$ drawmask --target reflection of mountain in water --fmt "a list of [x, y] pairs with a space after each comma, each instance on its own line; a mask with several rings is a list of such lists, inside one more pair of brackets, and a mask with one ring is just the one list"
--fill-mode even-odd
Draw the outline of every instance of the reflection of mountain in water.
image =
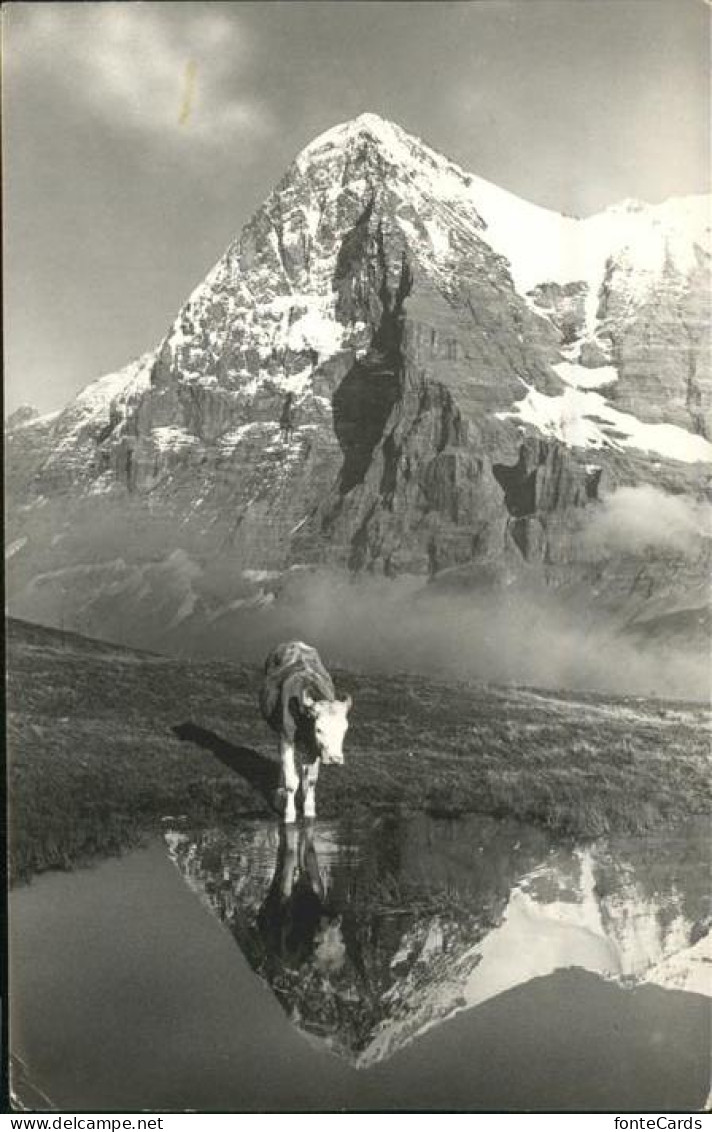
[[461, 1009], [475, 1006], [506, 990], [564, 967], [577, 966], [632, 986], [644, 981], [710, 994], [708, 870], [700, 867], [709, 857], [707, 830], [699, 827], [653, 839], [611, 839], [586, 847], [556, 844], [541, 830], [479, 816], [452, 822], [420, 817], [387, 817], [362, 827], [346, 822], [279, 831], [269, 823], [245, 823], [235, 830], [172, 831], [166, 836], [172, 856], [189, 885], [227, 925], [255, 971], [268, 983], [294, 1024], [360, 1066], [379, 1061]]

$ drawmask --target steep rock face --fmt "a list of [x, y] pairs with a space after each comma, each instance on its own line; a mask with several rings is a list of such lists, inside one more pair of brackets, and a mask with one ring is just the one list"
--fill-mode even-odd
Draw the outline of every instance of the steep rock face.
[[11, 538], [26, 540], [13, 559], [9, 590], [31, 606], [38, 581], [50, 590], [81, 564], [122, 562], [122, 569], [184, 551], [200, 568], [224, 555], [236, 572], [285, 569], [296, 564], [326, 563], [357, 570], [434, 575], [458, 569], [504, 583], [526, 574], [560, 586], [577, 583], [601, 566], [582, 534], [604, 495], [622, 484], [653, 482], [665, 490], [701, 496], [708, 457], [709, 340], [704, 317], [709, 267], [709, 220], [705, 203], [694, 198], [653, 208], [628, 204], [580, 222], [528, 204], [465, 172], [388, 122], [365, 115], [330, 131], [308, 146], [185, 305], [156, 351], [91, 385], [54, 419], [16, 423], [10, 435]]

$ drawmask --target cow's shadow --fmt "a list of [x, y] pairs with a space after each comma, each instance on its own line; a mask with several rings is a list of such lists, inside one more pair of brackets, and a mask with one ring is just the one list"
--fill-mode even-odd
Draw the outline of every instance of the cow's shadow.
[[249, 747], [234, 745], [217, 734], [190, 721], [172, 727], [173, 732], [180, 740], [189, 741], [209, 751], [232, 771], [245, 779], [267, 802], [271, 809], [277, 809], [276, 794], [280, 784], [280, 769], [279, 764]]

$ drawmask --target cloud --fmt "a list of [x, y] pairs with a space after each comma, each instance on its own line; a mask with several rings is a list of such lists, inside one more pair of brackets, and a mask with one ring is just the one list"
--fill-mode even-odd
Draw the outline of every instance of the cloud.
[[689, 555], [701, 549], [702, 538], [712, 537], [712, 507], [709, 503], [667, 493], [651, 485], [640, 485], [635, 487], [622, 487], [607, 497], [598, 512], [594, 514], [586, 532], [587, 542], [609, 551], [622, 551], [639, 552], [649, 548], [680, 551]]
[[[315, 644], [334, 665], [366, 671], [413, 671], [438, 676], [559, 688], [584, 688], [640, 695], [663, 691], [668, 695], [705, 698], [709, 691], [708, 653], [693, 641], [686, 648], [671, 640], [645, 645], [624, 636], [593, 611], [566, 608], [554, 593], [451, 592], [411, 579], [388, 580], [369, 577], [347, 578], [324, 571], [296, 576], [272, 604], [214, 622], [196, 650], [211, 655], [246, 655], [259, 662], [271, 643], [295, 637]], [[192, 629], [186, 624], [188, 640]]]
[[272, 132], [272, 117], [248, 85], [250, 58], [248, 40], [233, 6], [212, 5], [121, 3], [54, 3], [18, 5], [19, 13], [10, 23], [8, 42], [10, 97], [13, 77], [46, 84], [61, 97], [78, 99], [84, 111], [114, 128], [137, 133], [157, 142], [215, 147], [244, 136]]
[[[262, 663], [269, 648], [281, 640], [302, 639], [316, 646], [330, 666], [373, 673], [416, 672], [435, 677], [558, 688], [588, 689], [634, 695], [660, 694], [688, 699], [709, 697], [709, 654], [700, 637], [682, 642], [679, 637], [632, 637], [620, 632], [597, 611], [566, 607], [553, 592], [446, 591], [414, 577], [391, 580], [366, 576], [351, 577], [326, 570], [299, 570], [255, 588], [236, 570], [234, 558], [226, 557], [202, 570], [186, 552], [178, 551], [144, 564], [129, 564], [122, 557], [57, 570], [22, 582], [24, 547], [13, 556], [10, 607], [14, 616], [140, 647], [192, 656]], [[126, 550], [128, 535], [114, 517], [116, 544]], [[62, 545], [72, 546], [73, 530]]]

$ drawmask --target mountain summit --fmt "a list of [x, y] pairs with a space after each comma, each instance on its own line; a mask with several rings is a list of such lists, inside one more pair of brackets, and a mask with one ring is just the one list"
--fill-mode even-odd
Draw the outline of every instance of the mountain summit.
[[183, 307], [157, 350], [87, 387], [59, 414], [16, 422], [8, 437], [11, 550], [8, 591], [15, 612], [44, 620], [68, 625], [111, 636], [135, 617], [154, 642], [180, 625], [213, 625], [254, 595], [250, 579], [282, 576], [289, 567], [327, 565], [350, 570], [514, 584], [523, 578], [592, 600], [604, 590], [607, 604], [631, 617], [699, 607], [705, 545], [633, 561], [641, 546], [612, 550], [591, 535], [616, 488], [644, 485], [699, 503], [712, 447], [708, 319], [711, 210], [707, 198], [689, 197], [654, 206], [628, 201], [582, 221], [539, 208], [467, 172], [394, 124], [371, 113], [322, 133], [306, 148]]

